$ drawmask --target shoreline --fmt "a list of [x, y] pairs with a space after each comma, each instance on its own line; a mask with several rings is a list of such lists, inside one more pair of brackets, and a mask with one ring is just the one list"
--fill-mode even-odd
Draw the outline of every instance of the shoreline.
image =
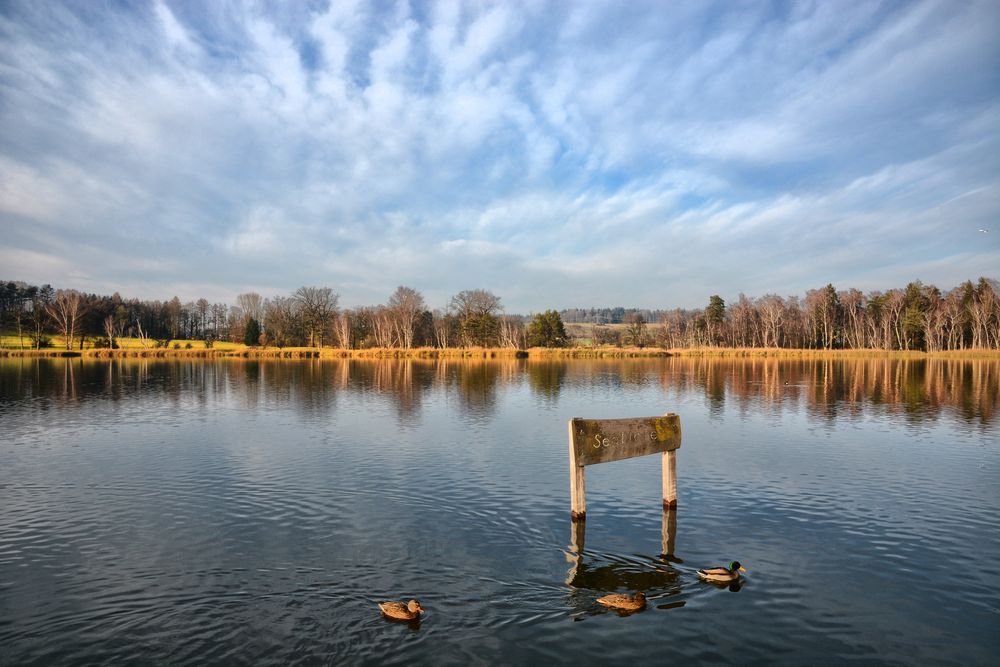
[[0, 349], [0, 358], [167, 359], [471, 359], [532, 359], [536, 360], [654, 358], [676, 357], [730, 359], [865, 359], [874, 358], [897, 359], [987, 359], [1000, 360], [1000, 349], [971, 349], [928, 352], [895, 350], [831, 350], [764, 348], [688, 348], [680, 349], [603, 347], [599, 348], [534, 348], [522, 349], [500, 348], [372, 348], [368, 349], [243, 347], [225, 349], [207, 348], [185, 349], [161, 348], [122, 348], [118, 349], [90, 348], [82, 350], [48, 349], [34, 350]]

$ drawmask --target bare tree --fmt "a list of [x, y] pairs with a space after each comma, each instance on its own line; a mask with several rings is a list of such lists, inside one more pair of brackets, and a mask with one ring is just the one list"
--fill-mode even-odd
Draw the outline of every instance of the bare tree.
[[500, 298], [488, 291], [482, 289], [464, 290], [451, 298], [450, 309], [461, 318], [477, 315], [496, 315], [502, 310]]
[[965, 312], [963, 301], [964, 296], [962, 288], [956, 288], [947, 293], [943, 301], [942, 307], [945, 324], [945, 342], [946, 349], [958, 350], [964, 348], [965, 343], [964, 334]]
[[925, 343], [928, 351], [936, 351], [945, 349], [946, 339], [947, 315], [944, 306], [944, 302], [942, 301], [932, 309], [922, 314], [922, 323]]
[[864, 347], [865, 329], [864, 325], [865, 307], [865, 301], [863, 293], [859, 290], [853, 288], [846, 291], [839, 292], [838, 296], [845, 318], [845, 336], [847, 347], [859, 349]]
[[204, 338], [207, 324], [207, 317], [210, 307], [209, 302], [204, 298], [199, 298], [195, 303], [195, 308], [199, 318], [199, 336]]
[[755, 307], [745, 295], [741, 293], [736, 304], [730, 306], [729, 311], [731, 323], [732, 344], [738, 347], [755, 347], [758, 339], [758, 317]]
[[983, 277], [979, 279], [978, 283], [972, 292], [972, 301], [967, 305], [972, 331], [972, 344], [974, 348], [1000, 347], [1000, 287], [995, 280], [991, 280]]
[[831, 283], [825, 287], [807, 291], [805, 299], [806, 312], [805, 313], [813, 346], [825, 349], [832, 349], [837, 339], [839, 318], [841, 308], [837, 292]]
[[420, 314], [426, 306], [422, 295], [414, 289], [400, 285], [389, 299], [388, 306], [393, 318], [397, 339], [402, 347], [408, 349], [412, 347], [414, 335], [415, 325]]
[[499, 339], [500, 346], [505, 348], [522, 349], [526, 348], [526, 335], [525, 326], [522, 320], [517, 317], [506, 316], [500, 318]]
[[984, 298], [978, 295], [976, 299], [969, 304], [968, 308], [972, 323], [972, 347], [978, 349], [987, 347], [990, 338], [989, 331], [992, 314], [992, 292]]
[[103, 326], [104, 332], [109, 344], [109, 348], [113, 349], [117, 347], [116, 342], [123, 334], [124, 324], [117, 319], [114, 315], [107, 315], [103, 321]]
[[885, 319], [884, 327], [887, 332], [892, 331], [892, 336], [886, 342], [885, 349], [907, 349], [908, 345], [905, 335], [905, 331], [902, 325], [902, 313], [906, 303], [904, 290], [898, 289], [892, 289], [886, 295], [884, 315]]
[[647, 342], [646, 323], [645, 319], [641, 314], [635, 313], [629, 319], [628, 325], [625, 331], [625, 341], [629, 344], [641, 348], [645, 346]]
[[499, 321], [497, 316], [502, 310], [500, 298], [485, 289], [475, 289], [473, 290], [464, 290], [451, 298], [450, 308], [459, 318], [464, 345], [479, 345], [486, 346], [495, 341], [499, 328]]
[[24, 316], [24, 311], [22, 305], [19, 303], [14, 312], [14, 318], [18, 339], [18, 347], [23, 349], [23, 329], [22, 331]]
[[227, 314], [229, 309], [227, 305], [223, 303], [216, 303], [211, 306], [212, 325], [214, 337], [218, 339], [227, 337], [225, 330], [227, 319]]
[[785, 314], [785, 302], [779, 295], [771, 294], [763, 297], [758, 301], [758, 308], [762, 322], [763, 336], [763, 347], [779, 347], [781, 343], [782, 322]]
[[237, 304], [240, 308], [245, 318], [251, 318], [260, 323], [264, 321], [264, 302], [260, 294], [253, 292], [241, 294], [237, 296]]
[[226, 329], [228, 333], [228, 341], [238, 343], [243, 342], [245, 333], [246, 317], [239, 306], [230, 306], [226, 318]]
[[77, 290], [57, 290], [52, 303], [46, 306], [47, 311], [52, 318], [65, 340], [66, 350], [71, 349], [77, 328], [78, 320], [86, 310], [82, 296]]
[[339, 296], [330, 288], [308, 287], [300, 287], [292, 297], [299, 303], [302, 322], [311, 347], [322, 346], [325, 332], [329, 329], [333, 318], [337, 312], [337, 303]]
[[395, 320], [393, 312], [387, 306], [378, 306], [373, 311], [371, 317], [372, 333], [376, 347], [385, 348], [394, 347], [396, 341], [394, 324]]
[[136, 318], [136, 333], [138, 337], [143, 348], [146, 349], [149, 347], [149, 337], [146, 331], [144, 330], [140, 319]]
[[[666, 349], [671, 349], [696, 346], [696, 342], [693, 336], [694, 332], [692, 313], [678, 308], [661, 315], [661, 326], [657, 336], [659, 345]], [[617, 344], [618, 340], [612, 335], [613, 331], [604, 325], [596, 325], [593, 330], [592, 338], [595, 345], [602, 344], [609, 342]]]
[[170, 337], [174, 339], [179, 337], [182, 329], [183, 308], [181, 303], [179, 297], [175, 296], [168, 302], [166, 307]]
[[298, 336], [297, 302], [291, 298], [283, 297], [275, 297], [264, 302], [263, 313], [268, 340], [280, 348], [292, 344]]
[[439, 311], [435, 311], [433, 321], [433, 329], [435, 344], [440, 348], [447, 348], [451, 339], [451, 333], [455, 326], [455, 317], [449, 313], [442, 313]]
[[867, 347], [883, 349], [892, 349], [892, 325], [890, 319], [887, 315], [887, 309], [888, 296], [878, 292], [870, 292], [867, 298], [865, 321], [866, 323]]
[[351, 315], [347, 310], [343, 310], [336, 318], [334, 324], [334, 329], [336, 336], [338, 345], [343, 349], [351, 349], [352, 344], [351, 337]]

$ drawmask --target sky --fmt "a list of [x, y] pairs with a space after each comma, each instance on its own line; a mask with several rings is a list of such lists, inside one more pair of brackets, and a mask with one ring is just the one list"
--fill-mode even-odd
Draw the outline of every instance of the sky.
[[838, 289], [886, 290], [918, 280], [948, 289], [967, 279], [1000, 276], [1000, 2], [884, 2], [469, 2], [156, 2], [0, 0], [0, 278], [147, 298], [232, 302], [241, 291], [283, 296], [304, 285], [333, 287], [344, 307], [384, 303], [399, 284], [414, 287], [436, 308], [464, 289], [487, 289], [498, 295], [509, 313], [588, 306], [703, 307], [711, 296], [797, 295], [832, 282]]

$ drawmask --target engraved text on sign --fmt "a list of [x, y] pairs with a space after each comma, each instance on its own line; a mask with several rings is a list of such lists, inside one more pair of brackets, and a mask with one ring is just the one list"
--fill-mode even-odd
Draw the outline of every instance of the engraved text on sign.
[[680, 419], [676, 414], [657, 417], [600, 420], [576, 418], [571, 421], [570, 432], [572, 436], [574, 465], [583, 466], [675, 450], [680, 447], [681, 441]]

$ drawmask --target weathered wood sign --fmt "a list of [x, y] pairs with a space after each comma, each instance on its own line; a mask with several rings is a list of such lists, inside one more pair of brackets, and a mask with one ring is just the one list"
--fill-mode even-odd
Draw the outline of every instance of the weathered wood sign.
[[574, 519], [580, 520], [586, 518], [584, 466], [652, 454], [663, 453], [663, 507], [667, 508], [676, 507], [676, 465], [675, 452], [681, 445], [680, 417], [672, 413], [659, 417], [597, 420], [577, 418], [568, 421], [571, 492], [571, 514]]

